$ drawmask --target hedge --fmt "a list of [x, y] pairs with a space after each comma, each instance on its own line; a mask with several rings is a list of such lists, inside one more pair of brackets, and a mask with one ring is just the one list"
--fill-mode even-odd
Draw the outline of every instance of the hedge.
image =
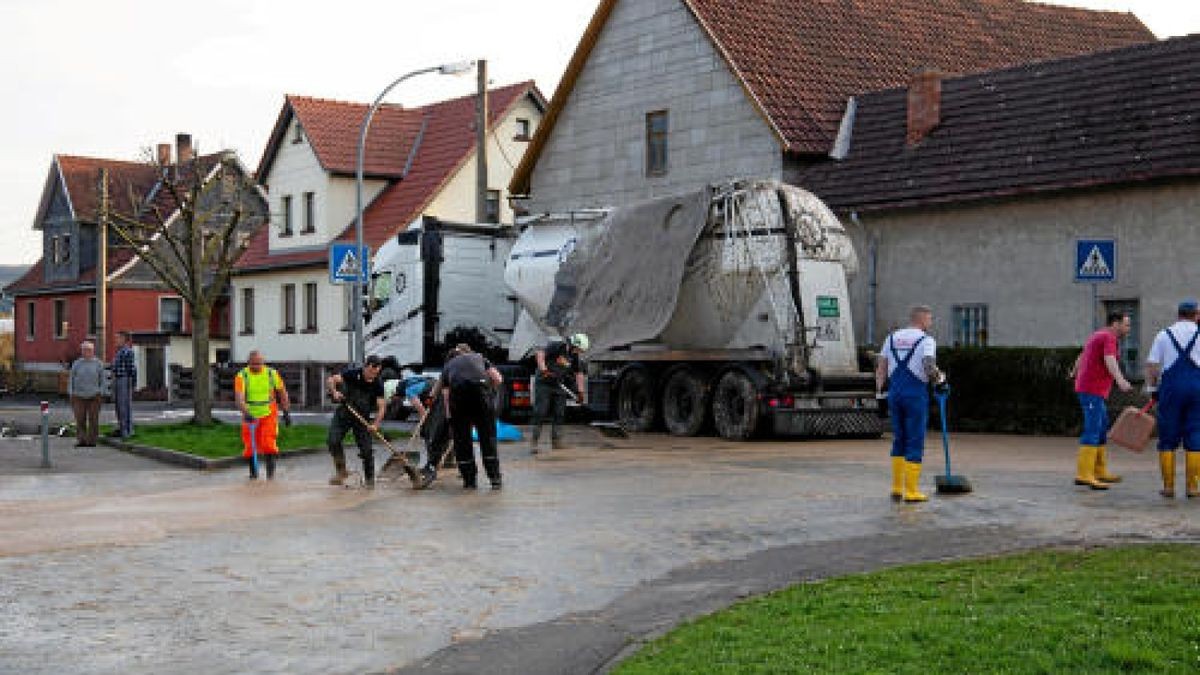
[[[1080, 347], [1040, 348], [1012, 347], [956, 348], [938, 347], [938, 365], [947, 373], [952, 392], [948, 404], [949, 428], [954, 431], [1027, 434], [1074, 435], [1080, 432], [1081, 413], [1072, 382], [1067, 375], [1080, 351]], [[1137, 391], [1122, 395], [1115, 390], [1109, 399], [1110, 418], [1114, 418], [1124, 406], [1144, 404], [1144, 395]], [[935, 402], [930, 418], [931, 426], [941, 428]]]

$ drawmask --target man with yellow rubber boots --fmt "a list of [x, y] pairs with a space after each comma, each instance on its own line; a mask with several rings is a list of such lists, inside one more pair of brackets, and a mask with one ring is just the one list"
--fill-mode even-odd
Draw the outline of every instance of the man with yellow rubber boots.
[[1131, 391], [1131, 385], [1121, 373], [1117, 359], [1120, 340], [1129, 334], [1131, 327], [1130, 316], [1119, 313], [1109, 314], [1107, 326], [1095, 332], [1086, 343], [1072, 370], [1075, 381], [1075, 391], [1081, 406], [1083, 421], [1075, 484], [1087, 486], [1095, 490], [1103, 490], [1122, 479], [1108, 471], [1106, 450], [1108, 415], [1105, 402], [1115, 381], [1121, 392]]
[[1160, 495], [1167, 498], [1175, 498], [1175, 457], [1178, 447], [1182, 444], [1186, 452], [1185, 469], [1185, 494], [1187, 498], [1200, 498], [1200, 345], [1200, 330], [1196, 325], [1198, 306], [1196, 300], [1186, 300], [1178, 305], [1178, 321], [1158, 334], [1153, 343], [1147, 362], [1147, 385], [1152, 397], [1157, 400], [1159, 438], [1158, 446], [1163, 485]]
[[241, 436], [244, 445], [243, 456], [248, 462], [251, 480], [258, 480], [260, 461], [265, 467], [267, 480], [273, 480], [279, 451], [277, 446], [278, 418], [282, 415], [285, 425], [291, 426], [290, 403], [286, 389], [277, 371], [265, 365], [265, 359], [258, 349], [250, 352], [247, 365], [235, 376], [234, 385], [236, 404], [243, 417]]

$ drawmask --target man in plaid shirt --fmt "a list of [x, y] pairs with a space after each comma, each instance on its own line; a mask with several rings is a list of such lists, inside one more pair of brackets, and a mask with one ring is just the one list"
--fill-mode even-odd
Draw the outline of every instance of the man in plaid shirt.
[[128, 331], [120, 331], [118, 335], [117, 349], [112, 365], [113, 387], [113, 396], [118, 422], [116, 432], [122, 439], [133, 435], [132, 414], [132, 394], [136, 385], [137, 373], [131, 337]]

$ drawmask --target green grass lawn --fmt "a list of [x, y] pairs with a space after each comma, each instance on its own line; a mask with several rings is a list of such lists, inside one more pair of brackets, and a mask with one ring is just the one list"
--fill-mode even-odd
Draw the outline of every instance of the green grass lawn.
[[620, 675], [648, 673], [771, 673], [794, 672], [857, 673], [1106, 673], [1121, 672], [1200, 673], [1200, 546], [1158, 545], [1077, 552], [1040, 552], [984, 561], [921, 565], [803, 585], [749, 601], [685, 625], [647, 646], [615, 671]]
[[[213, 459], [240, 455], [242, 451], [240, 436], [240, 425], [219, 423], [204, 427], [185, 422], [172, 424], [155, 425], [143, 424], [138, 426], [131, 441], [139, 445], [150, 446], [176, 450], [199, 456]], [[326, 446], [327, 427], [320, 425], [295, 425], [287, 428], [281, 425], [277, 443], [281, 451]], [[389, 438], [397, 434], [388, 431]], [[107, 428], [101, 431], [107, 433]]]

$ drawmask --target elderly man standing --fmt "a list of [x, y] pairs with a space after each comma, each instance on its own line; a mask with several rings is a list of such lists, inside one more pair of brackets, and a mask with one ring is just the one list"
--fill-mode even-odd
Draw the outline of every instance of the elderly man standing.
[[265, 365], [265, 359], [259, 350], [249, 352], [247, 366], [235, 376], [234, 387], [236, 404], [243, 416], [243, 422], [241, 435], [244, 447], [243, 456], [248, 462], [251, 480], [257, 480], [259, 476], [258, 467], [259, 455], [264, 459], [267, 481], [274, 478], [278, 453], [278, 419], [281, 414], [286, 425], [291, 427], [290, 404], [286, 388], [278, 372]]
[[132, 411], [132, 395], [136, 385], [137, 373], [130, 332], [120, 331], [117, 335], [117, 348], [112, 365], [113, 387], [113, 397], [117, 418], [117, 427], [114, 434], [123, 438], [133, 436]]
[[77, 437], [76, 447], [95, 447], [97, 441], [99, 412], [102, 400], [104, 376], [104, 363], [95, 356], [95, 345], [91, 342], [86, 341], [80, 344], [80, 357], [74, 361], [70, 369], [68, 384], [68, 393], [76, 421]]

